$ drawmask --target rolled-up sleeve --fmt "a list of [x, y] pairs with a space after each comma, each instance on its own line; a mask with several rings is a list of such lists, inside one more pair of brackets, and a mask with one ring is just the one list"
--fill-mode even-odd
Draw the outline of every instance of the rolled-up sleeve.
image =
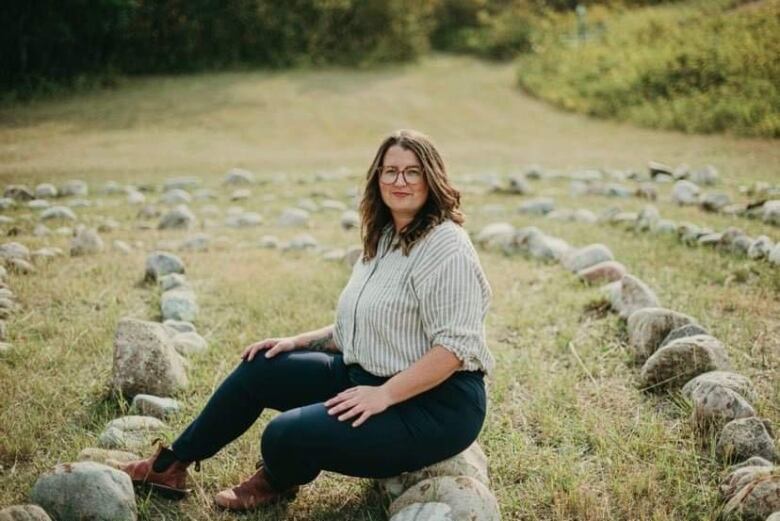
[[464, 369], [490, 371], [490, 358], [486, 344], [484, 323], [491, 296], [491, 290], [477, 259], [465, 252], [458, 252], [445, 260], [421, 282], [418, 291], [421, 318], [426, 336], [430, 339], [431, 346], [440, 345], [453, 353], [463, 364]]

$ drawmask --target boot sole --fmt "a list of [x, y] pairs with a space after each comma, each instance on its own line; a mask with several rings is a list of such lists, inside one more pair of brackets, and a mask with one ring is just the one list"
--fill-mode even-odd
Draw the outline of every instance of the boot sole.
[[133, 485], [137, 487], [149, 489], [164, 498], [174, 500], [180, 500], [185, 498], [191, 491], [191, 489], [179, 489], [159, 484], [142, 481], [134, 481]]

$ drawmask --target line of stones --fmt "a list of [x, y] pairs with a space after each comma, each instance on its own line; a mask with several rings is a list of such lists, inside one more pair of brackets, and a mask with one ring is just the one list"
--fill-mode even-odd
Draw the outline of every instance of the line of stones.
[[726, 347], [716, 338], [712, 336], [691, 316], [662, 307], [655, 293], [642, 281], [629, 273], [605, 245], [595, 244], [576, 249], [561, 239], [547, 235], [534, 226], [511, 231], [502, 223], [496, 223], [483, 229], [477, 236], [479, 244], [488, 248], [496, 246], [545, 261], [557, 261], [587, 284], [607, 283], [601, 287], [611, 309], [626, 321], [630, 349], [636, 362], [641, 363], [640, 381], [644, 391], [673, 391], [681, 389], [682, 395], [692, 403], [691, 422], [705, 441], [718, 432], [715, 452], [723, 463], [736, 463], [722, 482], [720, 490], [726, 502], [723, 514], [750, 519], [764, 519], [780, 509], [780, 469], [771, 464], [778, 459], [770, 423], [758, 417], [750, 402], [757, 396], [748, 377], [729, 371], [730, 365]]
[[206, 341], [196, 333], [192, 322], [197, 318], [198, 309], [194, 294], [184, 276], [184, 264], [177, 256], [163, 252], [154, 252], [147, 257], [145, 279], [158, 284], [163, 291], [161, 305], [163, 324], [129, 318], [120, 319], [115, 336], [112, 389], [133, 400], [129, 411], [138, 415], [123, 416], [110, 421], [98, 440], [99, 448], [86, 448], [78, 455], [77, 462], [60, 464], [39, 476], [30, 493], [31, 504], [12, 506], [0, 511], [0, 521], [22, 519], [49, 520], [49, 516], [62, 521], [89, 519], [104, 521], [137, 521], [135, 494], [129, 476], [115, 468], [118, 463], [140, 458], [136, 453], [126, 451], [147, 449], [151, 436], [161, 436], [167, 425], [162, 422], [180, 409], [177, 401], [168, 397], [187, 386], [188, 381], [186, 373], [188, 362], [183, 356], [206, 349]]

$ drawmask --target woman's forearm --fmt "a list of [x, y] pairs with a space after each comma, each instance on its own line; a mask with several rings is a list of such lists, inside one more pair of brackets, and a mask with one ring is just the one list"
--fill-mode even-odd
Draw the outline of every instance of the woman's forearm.
[[415, 363], [386, 381], [382, 386], [387, 391], [391, 404], [399, 403], [436, 386], [451, 376], [463, 363], [450, 351], [440, 345], [436, 345]]
[[314, 350], [319, 351], [323, 351], [340, 352], [333, 339], [334, 327], [332, 324], [322, 328], [297, 335], [294, 339], [295, 344], [297, 348]]

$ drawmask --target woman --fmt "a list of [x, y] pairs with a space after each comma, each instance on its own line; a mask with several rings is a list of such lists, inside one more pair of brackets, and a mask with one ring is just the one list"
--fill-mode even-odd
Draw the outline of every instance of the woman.
[[282, 412], [267, 425], [261, 440], [262, 459], [255, 474], [237, 486], [216, 494], [216, 503], [223, 508], [245, 510], [295, 495], [300, 485], [313, 481], [322, 469], [358, 477], [384, 478], [419, 469], [460, 453], [477, 438], [486, 414], [484, 375], [491, 373], [494, 361], [485, 343], [484, 321], [492, 293], [467, 233], [461, 228], [460, 193], [450, 186], [443, 160], [428, 137], [412, 130], [400, 130], [384, 139], [367, 174], [367, 184], [361, 204], [363, 253], [338, 301], [335, 324], [293, 337], [267, 339], [248, 346], [241, 354], [243, 360], [214, 393], [201, 413], [168, 449], [161, 445], [152, 457], [122, 466], [135, 483], [147, 483], [170, 496], [181, 497], [186, 493], [187, 466], [209, 457], [247, 430], [267, 406]]

